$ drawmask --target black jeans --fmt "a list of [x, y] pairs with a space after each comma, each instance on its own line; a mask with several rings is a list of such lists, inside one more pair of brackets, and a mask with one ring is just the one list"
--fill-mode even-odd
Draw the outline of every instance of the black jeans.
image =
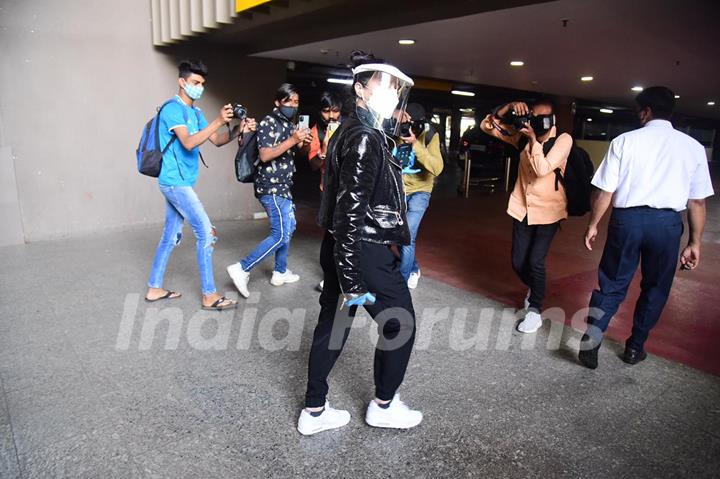
[[[391, 400], [404, 379], [415, 338], [415, 315], [410, 294], [406, 282], [399, 271], [399, 260], [387, 246], [364, 242], [361, 257], [361, 267], [365, 284], [370, 292], [376, 295], [376, 303], [364, 307], [378, 324], [379, 339], [375, 349], [374, 374], [377, 398], [381, 400]], [[337, 276], [333, 252], [335, 241], [331, 234], [326, 233], [321, 246], [320, 260], [324, 275], [324, 285], [320, 300], [321, 309], [314, 333], [309, 359], [306, 407], [324, 406], [328, 389], [327, 379], [348, 338], [349, 330], [357, 307], [339, 309], [342, 303], [340, 286]]]
[[553, 239], [559, 227], [559, 222], [543, 225], [528, 225], [527, 216], [521, 222], [513, 218], [512, 253], [512, 268], [524, 284], [530, 288], [530, 309], [539, 312], [542, 308], [545, 295], [546, 281], [545, 259], [550, 248]]

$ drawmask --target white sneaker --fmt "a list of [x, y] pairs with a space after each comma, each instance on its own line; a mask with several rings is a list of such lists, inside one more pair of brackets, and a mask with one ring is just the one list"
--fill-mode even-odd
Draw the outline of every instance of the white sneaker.
[[317, 287], [317, 289], [321, 292], [323, 291], [324, 285], [324, 280], [321, 280]]
[[385, 409], [380, 407], [374, 400], [370, 401], [366, 414], [366, 421], [368, 425], [381, 428], [408, 429], [419, 425], [422, 421], [423, 415], [420, 411], [412, 410], [400, 400], [399, 396], [397, 393], [391, 402], [389, 407]]
[[524, 309], [527, 310], [530, 308], [530, 304], [529, 299], [531, 294], [531, 290], [529, 288], [528, 291], [524, 300]]
[[523, 321], [518, 324], [517, 328], [519, 332], [526, 333], [534, 333], [538, 331], [542, 325], [542, 318], [540, 314], [533, 311], [527, 312]]
[[312, 435], [323, 431], [342, 427], [348, 424], [351, 416], [348, 411], [343, 410], [333, 409], [327, 401], [324, 410], [321, 415], [314, 417], [304, 408], [301, 412], [298, 422], [297, 430], [304, 435]]
[[274, 271], [270, 281], [272, 285], [277, 286], [282, 286], [283, 284], [296, 282], [300, 279], [299, 275], [293, 273], [288, 268], [285, 273], [281, 273]]
[[408, 286], [408, 288], [412, 289], [416, 289], [418, 285], [419, 279], [421, 275], [420, 271], [416, 271], [418, 272], [412, 272], [409, 277], [407, 282]]
[[248, 298], [250, 294], [248, 288], [249, 279], [250, 273], [243, 270], [239, 263], [234, 263], [236, 264], [231, 265], [226, 268], [227, 272], [233, 281], [235, 286], [243, 297]]

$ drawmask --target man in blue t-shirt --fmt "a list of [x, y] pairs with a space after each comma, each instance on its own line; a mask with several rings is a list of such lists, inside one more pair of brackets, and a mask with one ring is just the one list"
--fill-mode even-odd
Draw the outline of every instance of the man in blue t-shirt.
[[228, 104], [223, 106], [218, 116], [209, 124], [200, 109], [193, 105], [202, 95], [208, 68], [200, 61], [186, 59], [179, 64], [178, 94], [166, 103], [159, 114], [160, 145], [171, 144], [163, 156], [161, 172], [158, 179], [159, 187], [166, 200], [166, 215], [163, 233], [157, 248], [148, 284], [148, 291], [144, 299], [150, 302], [181, 297], [179, 293], [164, 289], [162, 285], [166, 267], [173, 249], [181, 240], [184, 221], [188, 221], [196, 237], [197, 259], [200, 273], [203, 309], [220, 310], [235, 308], [237, 303], [218, 294], [215, 287], [212, 263], [213, 246], [216, 240], [216, 232], [193, 188], [198, 176], [200, 154], [199, 146], [209, 140], [216, 146], [226, 145], [241, 132], [249, 132], [256, 129], [255, 120], [248, 118], [232, 129], [220, 132], [221, 127], [229, 124], [233, 117], [232, 105]]

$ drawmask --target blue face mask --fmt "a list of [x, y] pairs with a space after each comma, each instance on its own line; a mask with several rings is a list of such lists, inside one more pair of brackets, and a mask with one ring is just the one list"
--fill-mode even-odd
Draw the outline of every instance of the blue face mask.
[[298, 109], [297, 107], [285, 106], [283, 105], [279, 107], [280, 112], [289, 120], [293, 120], [297, 113]]
[[183, 88], [187, 95], [193, 100], [198, 100], [202, 95], [205, 88], [201, 85], [192, 85], [186, 82]]

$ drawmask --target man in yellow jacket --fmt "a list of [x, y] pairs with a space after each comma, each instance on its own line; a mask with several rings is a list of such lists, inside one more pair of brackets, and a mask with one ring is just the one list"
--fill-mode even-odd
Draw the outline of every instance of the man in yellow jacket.
[[425, 110], [420, 104], [412, 103], [407, 106], [406, 111], [412, 124], [409, 136], [402, 138], [404, 142], [412, 144], [415, 155], [415, 160], [412, 173], [408, 173], [403, 176], [407, 205], [407, 220], [411, 235], [411, 244], [401, 247], [401, 273], [408, 282], [408, 287], [412, 289], [416, 288], [421, 274], [415, 255], [415, 249], [416, 239], [421, 220], [428, 207], [435, 180], [441, 173], [444, 165], [440, 147], [440, 135], [432, 129], [426, 118]]

